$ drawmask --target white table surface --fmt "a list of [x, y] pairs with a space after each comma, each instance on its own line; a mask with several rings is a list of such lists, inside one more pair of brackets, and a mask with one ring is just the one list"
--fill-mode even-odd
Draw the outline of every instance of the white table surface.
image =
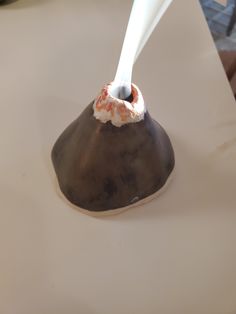
[[173, 182], [162, 196], [144, 206], [135, 208], [117, 216], [99, 219], [84, 215], [69, 206], [56, 192], [54, 173], [50, 159], [52, 145], [63, 130], [83, 109], [99, 91], [103, 84], [113, 80], [132, 1], [120, 0], [79, 1], [73, 0], [21, 0], [0, 8], [0, 257], [0, 314], [9, 314], [196, 314], [236, 314], [236, 106], [198, 2], [194, 0], [175, 0], [159, 27], [152, 36], [135, 66], [134, 79], [142, 91], [151, 113], [166, 129], [171, 138], [176, 154], [176, 170]]

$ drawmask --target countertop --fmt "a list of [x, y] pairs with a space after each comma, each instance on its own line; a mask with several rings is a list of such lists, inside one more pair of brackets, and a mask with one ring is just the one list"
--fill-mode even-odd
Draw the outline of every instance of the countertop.
[[0, 148], [0, 314], [157, 314], [232, 314], [236, 313], [236, 145], [236, 107], [235, 102], [199, 4], [197, 0], [175, 0], [148, 42], [134, 68], [133, 80], [140, 88], [151, 114], [167, 131], [174, 147], [176, 158], [175, 176], [164, 194], [149, 203], [118, 215], [99, 219], [86, 216], [73, 208], [58, 195], [55, 176], [50, 158], [51, 149], [56, 139], [68, 124], [78, 116], [85, 107], [98, 93], [103, 85], [113, 79], [116, 69], [131, 6], [131, 1], [109, 0], [92, 1], [60, 0], [19, 0], [0, 8]]

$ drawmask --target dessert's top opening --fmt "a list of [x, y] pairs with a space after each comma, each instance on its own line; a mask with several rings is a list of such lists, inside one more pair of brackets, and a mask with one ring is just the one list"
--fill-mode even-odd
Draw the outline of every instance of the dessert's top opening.
[[132, 91], [131, 89], [131, 85], [130, 87], [126, 85], [122, 85], [120, 86], [112, 86], [111, 90], [110, 91], [111, 96], [119, 99], [128, 101], [128, 102], [132, 103], [133, 99]]

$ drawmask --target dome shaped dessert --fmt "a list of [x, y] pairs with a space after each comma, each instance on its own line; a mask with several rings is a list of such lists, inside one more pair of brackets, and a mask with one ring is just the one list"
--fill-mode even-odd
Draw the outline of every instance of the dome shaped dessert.
[[114, 213], [135, 205], [159, 191], [165, 186], [174, 167], [174, 152], [169, 138], [165, 131], [157, 122], [152, 119], [145, 106], [142, 95], [136, 85], [132, 84], [132, 94], [129, 100], [121, 100], [112, 96], [114, 87], [112, 83], [105, 86], [95, 100], [91, 102], [78, 118], [68, 126], [55, 143], [52, 152], [52, 159], [61, 191], [70, 202], [91, 214]]

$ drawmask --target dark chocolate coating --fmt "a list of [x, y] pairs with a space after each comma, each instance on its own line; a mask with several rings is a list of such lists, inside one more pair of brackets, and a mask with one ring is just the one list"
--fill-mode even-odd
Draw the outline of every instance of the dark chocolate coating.
[[126, 124], [120, 127], [116, 127], [109, 122], [103, 123], [96, 119], [93, 115], [93, 101], [72, 124], [68, 126], [58, 139], [55, 144], [52, 151], [52, 160], [61, 190], [68, 200], [79, 207], [92, 211], [103, 211], [125, 207], [151, 195], [163, 187], [174, 167], [174, 154], [172, 146], [168, 136], [162, 127], [150, 117], [147, 111], [144, 120], [139, 122]]

